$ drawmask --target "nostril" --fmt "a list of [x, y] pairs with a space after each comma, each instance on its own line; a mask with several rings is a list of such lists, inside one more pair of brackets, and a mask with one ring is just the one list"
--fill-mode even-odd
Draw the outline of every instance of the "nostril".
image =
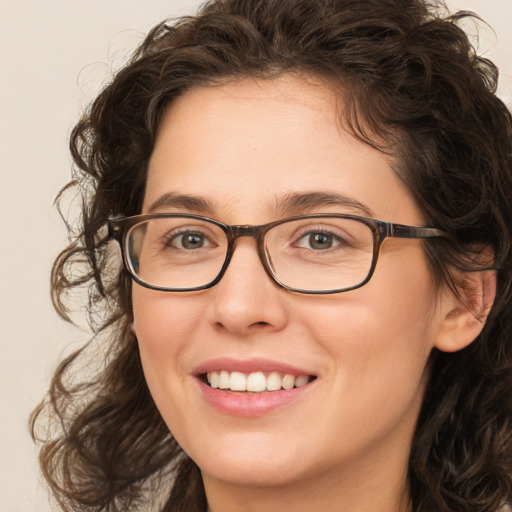
[[259, 321], [260, 322], [256, 322], [251, 325], [260, 326], [265, 326], [270, 325], [267, 322]]

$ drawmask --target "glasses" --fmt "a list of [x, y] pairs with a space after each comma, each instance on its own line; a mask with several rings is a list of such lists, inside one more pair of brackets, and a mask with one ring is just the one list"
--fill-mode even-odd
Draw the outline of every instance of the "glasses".
[[198, 215], [169, 213], [142, 215], [108, 220], [109, 236], [120, 243], [125, 267], [135, 282], [150, 289], [173, 292], [197, 291], [212, 287], [220, 281], [226, 271], [240, 237], [250, 237], [255, 239], [260, 260], [268, 275], [281, 287], [291, 291], [306, 294], [329, 294], [343, 292], [361, 287], [369, 281], [375, 269], [381, 244], [388, 237], [412, 239], [447, 237], [447, 233], [437, 229], [396, 224], [359, 216], [336, 214], [315, 214], [296, 216], [257, 226], [243, 225], [226, 225], [216, 220]]

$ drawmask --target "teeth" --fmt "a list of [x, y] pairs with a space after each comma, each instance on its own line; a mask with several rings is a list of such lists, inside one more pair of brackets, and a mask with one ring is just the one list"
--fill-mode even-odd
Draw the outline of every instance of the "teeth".
[[273, 391], [280, 390], [281, 388], [282, 380], [281, 375], [277, 372], [273, 372], [268, 375], [266, 385], [266, 389], [269, 391]]
[[218, 388], [219, 386], [219, 376], [217, 372], [213, 372], [209, 374], [208, 375], [208, 380], [212, 388]]
[[286, 390], [293, 389], [293, 388], [295, 384], [295, 376], [287, 374], [283, 379], [282, 382], [282, 387]]
[[306, 385], [311, 380], [309, 376], [305, 375], [296, 376], [289, 374], [281, 374], [275, 371], [267, 375], [260, 371], [247, 374], [235, 371], [233, 373], [224, 370], [209, 372], [206, 376], [208, 382], [212, 388], [216, 388], [240, 392], [246, 391], [251, 392], [277, 391], [282, 389], [287, 390]]
[[229, 373], [226, 371], [221, 371], [219, 374], [218, 383], [218, 387], [221, 389], [228, 389], [229, 387]]
[[229, 379], [229, 389], [233, 391], [246, 391], [247, 387], [247, 380], [244, 374], [239, 372], [231, 372]]
[[258, 392], [265, 391], [267, 387], [267, 380], [265, 376], [262, 372], [253, 372], [247, 377], [247, 381], [246, 390], [253, 392]]
[[308, 383], [309, 381], [309, 377], [304, 375], [303, 375], [295, 378], [295, 387], [299, 387], [304, 385]]

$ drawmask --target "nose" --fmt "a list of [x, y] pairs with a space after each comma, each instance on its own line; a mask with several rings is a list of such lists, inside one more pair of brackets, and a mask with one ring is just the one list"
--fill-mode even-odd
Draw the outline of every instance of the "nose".
[[212, 298], [210, 305], [211, 320], [217, 327], [237, 335], [246, 337], [253, 333], [279, 331], [287, 324], [286, 291], [280, 288], [267, 274], [258, 256], [255, 239], [245, 238], [238, 238], [236, 247], [228, 267], [220, 282], [211, 290]]

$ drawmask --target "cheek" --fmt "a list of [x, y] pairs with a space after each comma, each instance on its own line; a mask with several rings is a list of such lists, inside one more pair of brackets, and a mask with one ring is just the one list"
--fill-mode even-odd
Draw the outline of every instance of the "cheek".
[[390, 414], [394, 404], [397, 416], [413, 402], [419, 407], [427, 377], [426, 367], [434, 342], [436, 319], [431, 279], [427, 268], [420, 265], [398, 266], [382, 257], [382, 271], [377, 270], [371, 281], [362, 288], [337, 297], [327, 297], [309, 302], [309, 310], [298, 311], [298, 316], [302, 318], [304, 330], [312, 333], [317, 342], [317, 346], [329, 355], [334, 377], [333, 388], [340, 391], [340, 402], [346, 401], [347, 396], [358, 397], [359, 404], [366, 404], [366, 411], [360, 417], [366, 417], [369, 423], [386, 408]]
[[[362, 296], [360, 301], [354, 299], [348, 307], [314, 308], [303, 314], [305, 329], [312, 333], [318, 347], [330, 356], [331, 362], [340, 378], [351, 379], [352, 383], [378, 391], [380, 385], [393, 383], [403, 389], [412, 378], [417, 380], [421, 377], [432, 348], [432, 344], [427, 311], [420, 307], [411, 307], [411, 303], [402, 303], [395, 301], [385, 307], [379, 303], [371, 303]], [[348, 387], [344, 385], [339, 389]]]
[[158, 292], [134, 285], [132, 295], [134, 315], [134, 328], [138, 341], [144, 373], [150, 389], [156, 401], [160, 403], [159, 396], [175, 388], [173, 384], [180, 375], [179, 369], [183, 363], [183, 354], [187, 347], [187, 342], [193, 337], [203, 310], [192, 300], [184, 300], [180, 297]]
[[185, 300], [180, 296], [159, 292], [134, 285], [132, 296], [134, 315], [134, 329], [139, 339], [152, 351], [166, 351], [179, 348], [178, 341], [190, 335], [202, 314], [202, 310], [194, 300]]
[[[411, 258], [411, 263], [404, 265], [403, 259], [393, 258], [393, 254], [381, 256], [376, 270], [369, 283], [362, 287], [344, 294], [320, 297], [308, 303], [310, 314], [304, 317], [311, 320], [309, 324], [316, 329], [324, 338], [335, 337], [338, 332], [340, 338], [348, 342], [355, 348], [360, 343], [367, 348], [374, 346], [378, 351], [391, 349], [401, 341], [412, 349], [416, 346], [429, 345], [435, 321], [435, 290], [427, 266], [420, 263], [424, 260], [421, 252], [418, 256], [419, 263], [414, 265], [415, 258]], [[410, 344], [407, 339], [417, 341]]]
[[[194, 439], [200, 422], [196, 421], [197, 415], [194, 411], [193, 398], [190, 394], [190, 358], [189, 354], [193, 339], [197, 337], [204, 314], [204, 304], [200, 304], [200, 297], [183, 296], [157, 292], [134, 285], [132, 296], [134, 312], [134, 327], [138, 342], [144, 375], [152, 397], [163, 419], [175, 438], [185, 447], [195, 446], [189, 439]], [[207, 340], [207, 336], [200, 337]]]

